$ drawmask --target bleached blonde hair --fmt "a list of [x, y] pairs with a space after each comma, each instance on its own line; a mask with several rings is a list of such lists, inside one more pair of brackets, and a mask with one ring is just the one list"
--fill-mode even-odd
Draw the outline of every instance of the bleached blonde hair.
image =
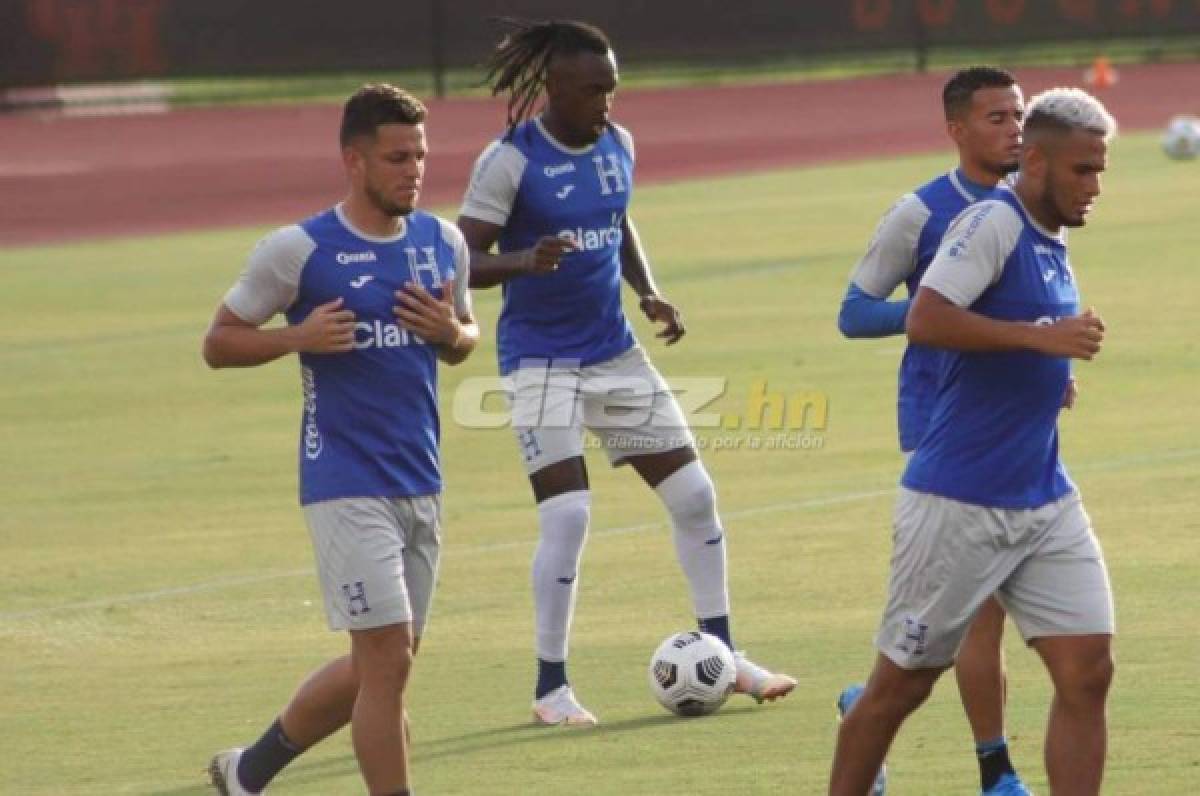
[[1102, 136], [1107, 141], [1117, 133], [1117, 122], [1100, 101], [1089, 93], [1077, 88], [1057, 87], [1042, 92], [1032, 98], [1026, 110], [1025, 132], [1043, 127], [1063, 130], [1082, 129]]

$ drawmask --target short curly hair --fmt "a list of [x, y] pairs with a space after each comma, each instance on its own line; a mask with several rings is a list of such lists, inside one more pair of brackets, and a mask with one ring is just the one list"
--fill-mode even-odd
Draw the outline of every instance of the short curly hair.
[[426, 106], [407, 91], [385, 83], [363, 85], [345, 102], [340, 131], [340, 143], [344, 147], [357, 137], [365, 135], [373, 136], [380, 125], [396, 123], [410, 125], [423, 123], [427, 114]]

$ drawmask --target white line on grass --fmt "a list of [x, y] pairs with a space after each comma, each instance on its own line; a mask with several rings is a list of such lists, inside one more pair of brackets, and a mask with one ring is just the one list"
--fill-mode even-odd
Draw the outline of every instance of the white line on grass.
[[[34, 618], [61, 612], [108, 608], [112, 606], [144, 602], [287, 578], [313, 575], [311, 568], [233, 577], [173, 588], [114, 596], [100, 599], [59, 605], [26, 611], [0, 613], [0, 621]], [[856, 492], [800, 501], [791, 501], [723, 513], [726, 518], [737, 518], [766, 513], [791, 510], [802, 510], [865, 500], [895, 494], [895, 488]], [[444, 548], [443, 559], [534, 546], [536, 538], [521, 540]], [[592, 531], [590, 535], [604, 537], [635, 533], [666, 527], [664, 522], [659, 521]]]
[[[311, 567], [298, 570], [264, 573], [216, 580], [174, 588], [114, 596], [90, 601], [71, 603], [26, 611], [0, 613], [0, 620], [5, 621], [33, 618], [62, 612], [107, 608], [112, 606], [145, 602], [286, 578], [312, 575]], [[884, 489], [846, 493], [804, 500], [783, 502], [722, 513], [724, 517], [734, 519], [783, 511], [811, 509], [895, 495], [895, 486]], [[1079, 472], [1131, 469], [1143, 465], [1190, 458], [1200, 455], [1200, 449], [1179, 450], [1134, 455], [1080, 465], [1070, 469]], [[536, 538], [449, 548], [444, 551], [444, 557], [471, 555], [534, 546]], [[608, 537], [665, 528], [666, 522], [658, 521], [592, 531], [591, 536]]]

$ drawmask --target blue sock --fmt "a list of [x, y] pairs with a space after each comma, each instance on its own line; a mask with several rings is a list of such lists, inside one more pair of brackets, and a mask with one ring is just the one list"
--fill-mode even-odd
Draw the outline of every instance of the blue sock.
[[1009, 757], [1007, 743], [1004, 735], [996, 738], [976, 744], [976, 753], [980, 771], [982, 790], [986, 791], [991, 788], [1006, 774], [1017, 775]]
[[257, 793], [265, 789], [268, 783], [303, 750], [291, 742], [283, 732], [280, 719], [277, 718], [256, 743], [243, 751], [235, 774], [244, 789]]
[[535, 698], [539, 699], [554, 690], [568, 683], [566, 674], [565, 661], [559, 662], [548, 661], [538, 658], [537, 664], [538, 676], [535, 691]]
[[735, 650], [731, 636], [730, 623], [728, 615], [722, 615], [720, 616], [702, 619], [697, 619], [698, 627], [701, 632], [707, 633], [715, 636], [724, 642], [731, 651]]

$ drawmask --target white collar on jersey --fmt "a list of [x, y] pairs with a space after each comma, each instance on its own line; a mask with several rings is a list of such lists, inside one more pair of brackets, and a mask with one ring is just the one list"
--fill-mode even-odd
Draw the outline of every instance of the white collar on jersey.
[[399, 224], [397, 234], [390, 236], [377, 236], [366, 233], [354, 226], [345, 214], [343, 208], [343, 203], [339, 202], [334, 209], [337, 218], [346, 229], [354, 235], [366, 241], [374, 243], [392, 243], [403, 239], [407, 233], [407, 223], [404, 217], [398, 217]]
[[578, 148], [570, 147], [562, 143], [549, 133], [543, 124], [540, 116], [533, 117], [533, 122], [541, 133], [552, 146], [566, 154], [575, 156], [587, 154], [595, 147], [595, 142], [586, 146]]

